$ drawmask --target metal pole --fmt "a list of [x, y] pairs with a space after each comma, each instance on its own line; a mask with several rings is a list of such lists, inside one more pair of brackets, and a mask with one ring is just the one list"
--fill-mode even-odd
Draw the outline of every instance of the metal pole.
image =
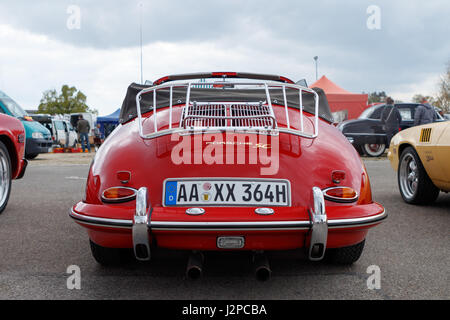
[[315, 56], [314, 58], [315, 62], [316, 72], [316, 82], [318, 79], [318, 56]]
[[143, 44], [143, 40], [142, 21], [142, 11], [143, 5], [144, 4], [140, 3], [140, 70], [141, 84], [143, 84], [143, 50], [142, 48]]

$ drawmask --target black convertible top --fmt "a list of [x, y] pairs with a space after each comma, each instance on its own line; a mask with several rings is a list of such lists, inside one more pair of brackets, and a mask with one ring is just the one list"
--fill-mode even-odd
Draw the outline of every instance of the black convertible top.
[[[215, 102], [224, 101], [249, 102], [266, 101], [266, 96], [265, 91], [261, 89], [238, 89], [208, 88], [201, 88], [191, 87], [190, 101], [202, 101]], [[152, 87], [149, 85], [144, 85], [132, 83], [128, 88], [125, 98], [122, 105], [119, 120], [121, 124], [137, 117], [136, 104], [136, 96], [141, 90]], [[329, 122], [333, 122], [333, 118], [328, 103], [326, 96], [323, 90], [319, 88], [311, 88], [319, 95], [319, 117]], [[170, 88], [157, 90], [156, 109], [169, 107]], [[185, 104], [187, 87], [173, 87], [173, 92], [172, 101], [173, 105]], [[311, 93], [303, 92], [302, 97], [304, 111], [314, 114], [315, 108], [315, 104], [314, 97]], [[287, 102], [289, 107], [299, 109], [299, 94], [297, 90], [287, 88], [286, 91]], [[141, 96], [141, 112], [144, 113], [153, 110], [153, 92], [149, 92]], [[283, 93], [282, 90], [270, 89], [270, 96], [273, 104], [277, 104], [284, 105]]]

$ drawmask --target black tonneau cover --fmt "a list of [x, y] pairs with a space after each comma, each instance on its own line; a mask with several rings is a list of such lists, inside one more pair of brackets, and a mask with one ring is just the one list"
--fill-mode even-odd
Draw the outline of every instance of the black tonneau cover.
[[[223, 101], [234, 102], [251, 102], [266, 101], [266, 96], [265, 91], [261, 89], [234, 89], [212, 88], [191, 88], [190, 101], [215, 102]], [[124, 123], [136, 117], [137, 116], [136, 105], [136, 96], [141, 90], [152, 87], [149, 85], [143, 85], [132, 83], [128, 88], [127, 93], [122, 105], [119, 120], [120, 123]], [[312, 88], [319, 94], [319, 117], [329, 122], [333, 122], [333, 118], [328, 103], [326, 96], [323, 90], [319, 88]], [[157, 109], [169, 106], [169, 101], [170, 93], [169, 88], [165, 89], [161, 89], [157, 91]], [[304, 111], [314, 114], [315, 108], [314, 95], [303, 91], [302, 98]], [[174, 87], [172, 101], [173, 105], [185, 104], [187, 88]], [[299, 94], [297, 90], [286, 88], [286, 94], [289, 107], [299, 109]], [[144, 113], [152, 110], [153, 106], [153, 92], [149, 92], [141, 96], [141, 112]], [[270, 89], [270, 96], [273, 104], [277, 104], [284, 105], [284, 102], [282, 90]]]

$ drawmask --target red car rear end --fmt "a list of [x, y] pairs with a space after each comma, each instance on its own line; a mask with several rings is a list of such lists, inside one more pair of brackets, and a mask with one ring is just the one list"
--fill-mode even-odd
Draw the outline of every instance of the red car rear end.
[[[331, 124], [332, 120], [325, 95], [318, 89], [314, 90], [293, 84], [289, 79], [282, 77], [233, 73], [213, 73], [209, 74], [172, 76], [159, 79], [156, 86], [130, 85], [121, 113], [122, 123], [108, 138], [99, 150], [89, 171], [85, 198], [72, 208], [70, 215], [78, 223], [87, 228], [94, 256], [100, 263], [106, 264], [116, 261], [118, 248], [133, 248], [137, 260], [151, 259], [151, 252], [158, 247], [189, 250], [197, 252], [213, 250], [245, 250], [260, 254], [269, 250], [283, 250], [305, 248], [310, 260], [321, 260], [327, 253], [334, 262], [352, 263], [360, 257], [368, 230], [387, 217], [382, 206], [372, 201], [369, 178], [360, 157], [344, 136]], [[205, 88], [205, 82], [195, 83], [192, 78], [212, 78], [221, 77], [221, 87], [214, 83]], [[236, 80], [224, 82], [230, 78], [246, 78], [241, 81]], [[199, 264], [202, 259], [191, 258]]]

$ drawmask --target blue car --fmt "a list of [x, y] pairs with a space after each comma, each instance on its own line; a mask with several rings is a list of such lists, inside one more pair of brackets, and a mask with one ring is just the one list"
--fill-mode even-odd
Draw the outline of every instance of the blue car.
[[0, 90], [0, 113], [6, 114], [18, 118], [22, 123], [25, 129], [26, 136], [25, 157], [27, 159], [33, 159], [41, 153], [45, 153], [49, 152], [52, 146], [52, 140], [50, 131], [40, 123], [32, 119], [16, 102]]

